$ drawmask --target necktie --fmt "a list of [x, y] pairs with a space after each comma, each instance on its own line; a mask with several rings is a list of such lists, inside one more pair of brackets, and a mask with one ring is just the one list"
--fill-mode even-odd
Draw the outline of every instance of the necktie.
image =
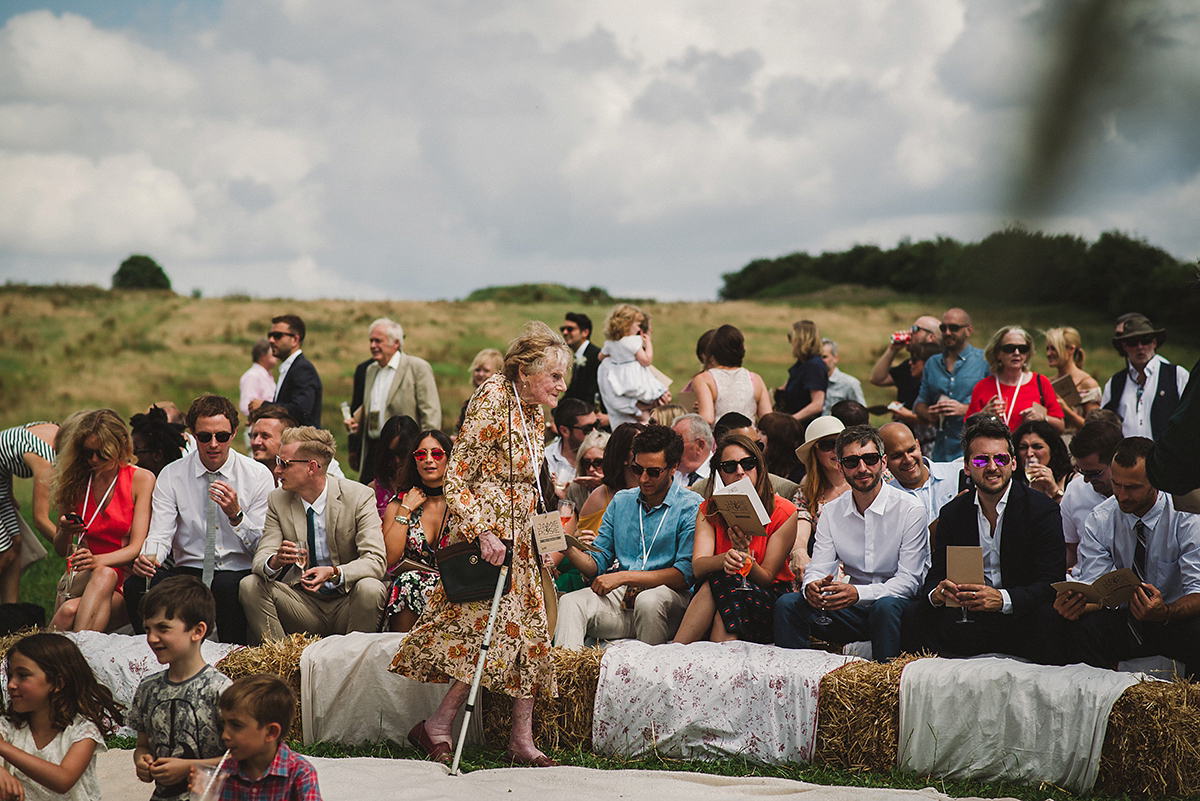
[[687, 475], [688, 481], [687, 483], [689, 487], [695, 484], [699, 479], [699, 474], [696, 472], [689, 472]]
[[307, 545], [309, 553], [308, 566], [315, 566], [317, 555], [314, 517], [315, 511], [311, 506], [307, 511]]
[[[1137, 539], [1132, 568], [1140, 582], [1145, 582], [1146, 557], [1145, 524], [1139, 519], [1134, 526], [1134, 532]], [[1143, 643], [1142, 628], [1140, 621], [1133, 617], [1131, 610], [1128, 620], [1130, 630], [1138, 646]]]
[[212, 483], [220, 477], [216, 474], [210, 472], [205, 475], [209, 486], [206, 508], [206, 533], [202, 573], [202, 582], [207, 586], [211, 586], [215, 568], [216, 539], [218, 524], [218, 507], [216, 501], [212, 498], [211, 487]]

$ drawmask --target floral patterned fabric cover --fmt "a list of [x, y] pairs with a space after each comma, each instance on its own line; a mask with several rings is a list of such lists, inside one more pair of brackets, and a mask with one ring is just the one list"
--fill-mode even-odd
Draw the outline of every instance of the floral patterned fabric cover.
[[822, 676], [857, 658], [810, 650], [792, 650], [746, 642], [651, 645], [631, 640], [611, 647], [604, 653], [596, 695], [593, 722], [593, 747], [596, 752], [632, 757], [654, 750], [668, 757], [689, 759], [740, 756], [765, 763], [810, 762], [815, 746], [819, 686]]

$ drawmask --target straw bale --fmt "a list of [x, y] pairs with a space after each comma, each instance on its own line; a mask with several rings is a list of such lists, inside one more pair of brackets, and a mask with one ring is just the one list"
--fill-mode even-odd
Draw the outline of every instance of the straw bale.
[[1144, 681], [1127, 689], [1112, 707], [1102, 752], [1095, 791], [1102, 793], [1176, 797], [1188, 796], [1200, 792], [1200, 684], [1183, 680], [1170, 682]]
[[923, 656], [903, 655], [887, 663], [851, 662], [823, 677], [819, 691], [818, 719], [814, 762], [855, 771], [874, 770], [888, 773], [896, 762], [899, 724], [898, 689], [903, 666]]
[[[562, 749], [580, 748], [590, 750], [593, 711], [603, 649], [591, 648], [579, 650], [555, 647], [551, 649], [559, 695], [553, 699], [538, 697], [535, 701], [533, 717], [533, 731], [535, 740], [541, 748]], [[484, 689], [482, 696], [482, 717], [485, 742], [494, 747], [506, 747], [511, 726], [511, 698]]]
[[214, 666], [231, 679], [262, 673], [269, 673], [277, 675], [287, 682], [296, 694], [296, 708], [287, 739], [299, 742], [302, 738], [302, 727], [300, 689], [300, 659], [303, 650], [309, 645], [320, 640], [320, 636], [301, 633], [295, 633], [277, 640], [269, 640], [258, 646], [238, 649], [230, 653]]

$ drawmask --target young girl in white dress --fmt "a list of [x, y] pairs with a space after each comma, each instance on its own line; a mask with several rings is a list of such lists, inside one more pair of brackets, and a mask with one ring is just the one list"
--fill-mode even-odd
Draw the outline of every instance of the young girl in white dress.
[[650, 409], [671, 401], [665, 385], [657, 379], [650, 368], [653, 358], [653, 349], [648, 316], [637, 307], [629, 304], [619, 304], [610, 311], [605, 323], [606, 341], [602, 349], [598, 375], [600, 393], [612, 427], [628, 422], [648, 423]]
[[21, 639], [9, 649], [6, 659], [9, 702], [0, 721], [0, 798], [19, 798], [22, 787], [26, 801], [45, 799], [100, 800], [101, 794], [95, 771], [96, 749], [105, 750], [105, 734], [113, 732], [121, 719], [121, 708], [107, 687], [99, 684], [75, 643], [60, 634], [40, 633]]

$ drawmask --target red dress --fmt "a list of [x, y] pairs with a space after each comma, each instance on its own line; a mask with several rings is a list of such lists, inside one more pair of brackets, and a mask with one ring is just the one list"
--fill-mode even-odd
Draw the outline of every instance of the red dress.
[[[102, 500], [107, 487], [98, 492], [93, 484], [91, 494], [80, 501], [75, 510], [85, 522], [90, 521], [83, 537], [83, 545], [95, 555], [105, 554], [121, 549], [127, 544], [134, 514], [134, 503], [132, 495], [133, 477], [136, 469], [134, 465], [124, 465], [119, 468], [113, 493], [106, 507], [92, 518], [97, 506]], [[117, 591], [123, 594], [123, 587], [127, 572], [122, 568], [114, 566], [118, 574]], [[85, 500], [89, 505], [85, 509]]]
[[[999, 382], [993, 374], [980, 380], [974, 387], [966, 416], [968, 417], [982, 410], [992, 398], [998, 394], [997, 385], [1008, 417], [1005, 421], [1013, 433], [1024, 421], [1021, 412], [1030, 408], [1036, 402], [1041, 403], [1046, 409], [1047, 416], [1062, 419], [1064, 415], [1056, 394], [1048, 379], [1043, 375], [1035, 373], [1025, 373], [1019, 388]], [[1013, 400], [1013, 392], [1017, 392], [1015, 404]]]

